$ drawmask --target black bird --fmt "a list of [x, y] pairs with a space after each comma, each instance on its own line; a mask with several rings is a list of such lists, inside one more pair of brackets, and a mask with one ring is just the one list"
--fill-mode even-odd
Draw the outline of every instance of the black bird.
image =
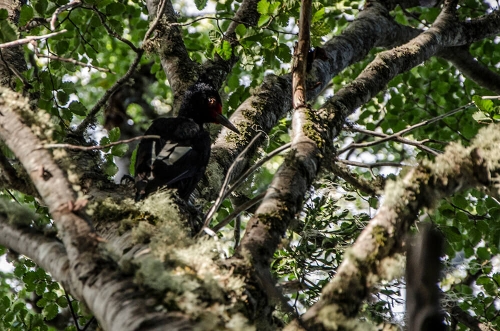
[[187, 200], [204, 174], [210, 156], [211, 142], [209, 134], [203, 127], [203, 123], [219, 123], [239, 134], [235, 126], [226, 118], [222, 114], [222, 102], [217, 90], [205, 83], [197, 82], [187, 90], [180, 108], [179, 116], [175, 118], [162, 118], [154, 120], [152, 124], [145, 133], [145, 135], [159, 135], [162, 139], [144, 139], [139, 145], [136, 158], [135, 172], [136, 202], [162, 187], [176, 188], [180, 198]]

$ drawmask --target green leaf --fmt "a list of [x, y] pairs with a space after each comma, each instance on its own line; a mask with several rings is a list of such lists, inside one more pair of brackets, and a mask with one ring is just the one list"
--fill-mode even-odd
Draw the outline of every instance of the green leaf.
[[316, 23], [314, 22], [322, 21], [324, 17], [325, 13], [325, 7], [323, 7], [314, 13], [312, 18], [311, 23]]
[[257, 10], [259, 14], [264, 15], [268, 14], [269, 13], [269, 9], [270, 3], [266, 0], [260, 0], [258, 4], [257, 5]]
[[49, 320], [54, 319], [57, 315], [59, 311], [59, 310], [58, 306], [54, 303], [49, 303], [51, 304], [46, 305], [43, 310], [43, 314], [47, 320]]
[[107, 6], [105, 10], [107, 15], [113, 16], [120, 15], [125, 12], [125, 6], [121, 3], [115, 2], [117, 3], [112, 3]]
[[37, 276], [35, 272], [33, 271], [28, 271], [23, 277], [23, 281], [27, 284], [34, 284], [35, 280], [37, 280]]
[[33, 7], [32, 7], [28, 5], [23, 5], [21, 8], [21, 10], [19, 20], [19, 25], [22, 26], [26, 25], [34, 16], [34, 12]]
[[102, 24], [99, 18], [95, 13], [91, 18], [89, 23], [91, 27], [96, 28], [102, 26]]
[[35, 292], [38, 296], [42, 296], [45, 291], [46, 287], [46, 283], [44, 282], [40, 282], [36, 284], [36, 287]]
[[81, 103], [78, 101], [72, 101], [69, 106], [70, 111], [75, 114], [81, 116], [85, 116], [87, 112], [87, 110], [85, 106]]
[[286, 44], [280, 43], [278, 47], [277, 56], [277, 57], [285, 63], [289, 63], [291, 61], [292, 57], [290, 49]]
[[14, 270], [14, 275], [19, 278], [23, 276], [27, 271], [27, 269], [25, 265], [23, 264], [18, 264]]
[[46, 14], [48, 4], [47, 0], [39, 0], [35, 2], [34, 5], [35, 10], [41, 15], [46, 15], [47, 13]]
[[55, 45], [54, 49], [56, 53], [62, 56], [64, 54], [69, 50], [69, 44], [67, 40], [59, 40]]
[[60, 89], [64, 90], [65, 92], [69, 94], [76, 93], [76, 88], [74, 83], [69, 81], [66, 81], [61, 84]]
[[0, 20], [4, 20], [8, 18], [8, 12], [7, 10], [2, 8], [1, 10], [0, 8]]
[[115, 142], [119, 140], [120, 136], [120, 129], [117, 127], [116, 127], [112, 129], [108, 132], [108, 135], [110, 142]]
[[0, 22], [0, 42], [3, 43], [11, 41], [18, 39], [15, 30], [14, 26], [7, 20], [3, 20], [1, 21]]
[[67, 297], [61, 296], [56, 299], [56, 301], [57, 305], [61, 307], [61, 308], [65, 308], [68, 307], [68, 302], [66, 298]]
[[462, 240], [462, 236], [460, 232], [456, 227], [452, 226], [447, 226], [449, 227], [444, 227], [442, 228], [447, 237], [450, 242], [458, 242]]
[[462, 195], [455, 195], [452, 200], [454, 204], [458, 207], [462, 209], [466, 209], [468, 207], [469, 203], [467, 199]]
[[477, 278], [476, 283], [478, 285], [485, 285], [491, 283], [492, 280], [487, 276], [483, 275], [482, 275]]
[[42, 298], [37, 301], [36, 303], [37, 307], [43, 308], [44, 307], [47, 305], [48, 301], [47, 299], [42, 297]]
[[240, 24], [236, 27], [235, 31], [238, 36], [242, 37], [246, 34], [247, 30], [244, 24]]
[[281, 5], [281, 2], [277, 1], [273, 1], [272, 3], [271, 1], [268, 9], [268, 13], [273, 14], [271, 15], [276, 15], [278, 14], [278, 10]]
[[477, 253], [478, 257], [482, 259], [483, 260], [489, 260], [491, 257], [491, 255], [488, 249], [489, 248], [484, 247], [480, 247], [477, 249]]
[[62, 90], [58, 91], [57, 92], [57, 98], [60, 104], [63, 105], [67, 104], [69, 101], [69, 95], [64, 91], [60, 91]]
[[228, 60], [231, 58], [232, 52], [231, 44], [228, 41], [224, 40], [222, 44], [222, 47], [217, 50], [217, 52], [224, 60]]
[[123, 34], [123, 29], [124, 27], [121, 21], [114, 19], [109, 19], [108, 21], [109, 25], [113, 28], [114, 31], [120, 35]]
[[118, 167], [112, 162], [106, 162], [104, 166], [104, 172], [109, 176], [113, 176], [117, 173], [118, 169]]
[[119, 144], [121, 145], [116, 145], [111, 148], [111, 154], [118, 157], [122, 157], [128, 150], [129, 146], [126, 144]]
[[12, 312], [9, 312], [3, 316], [2, 321], [5, 323], [10, 323], [14, 320], [15, 316], [16, 315]]
[[477, 95], [472, 96], [472, 100], [478, 109], [486, 113], [491, 113], [494, 108], [494, 105], [492, 100], [486, 99], [482, 99], [482, 97]]
[[258, 21], [257, 27], [262, 27], [264, 25], [270, 20], [271, 16], [269, 15], [261, 15]]
[[207, 4], [207, 0], [195, 0], [195, 4], [198, 10], [203, 10], [206, 6]]
[[25, 303], [21, 302], [16, 302], [12, 308], [11, 310], [14, 312], [18, 312], [25, 307]]
[[[110, 141], [109, 137], [103, 136], [105, 137], [102, 137], [99, 143], [100, 146], [108, 145], [110, 142]], [[103, 150], [107, 152], [109, 149], [109, 147]]]

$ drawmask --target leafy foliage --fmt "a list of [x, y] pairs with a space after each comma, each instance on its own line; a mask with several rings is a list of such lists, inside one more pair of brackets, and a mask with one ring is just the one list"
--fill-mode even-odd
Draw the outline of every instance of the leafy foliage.
[[[492, 93], [462, 75], [449, 63], [439, 58], [433, 58], [393, 79], [384, 91], [365, 104], [348, 120], [348, 124], [335, 142], [341, 160], [368, 163], [367, 167], [349, 166], [353, 177], [370, 181], [385, 181], [424, 159], [433, 159], [451, 142], [467, 145], [484, 125], [500, 120], [500, 102], [494, 98], [482, 98]], [[133, 47], [140, 47], [149, 25], [146, 7], [139, 1], [87, 0], [84, 6], [72, 8], [59, 14], [55, 30], [68, 32], [23, 47], [28, 70], [22, 73], [29, 87], [18, 80], [17, 89], [33, 95], [38, 107], [46, 112], [57, 126], [52, 138], [63, 143], [69, 129], [74, 128], [86, 117], [97, 102], [129, 68], [136, 55]], [[236, 57], [237, 61], [222, 89], [225, 113], [232, 114], [261, 84], [266, 74], [285, 74], [290, 72], [294, 44], [297, 38], [300, 1], [258, 1], [259, 20], [254, 27], [239, 22], [235, 32], [237, 44], [234, 48], [224, 34], [241, 2], [232, 0], [220, 1], [195, 0], [188, 6], [173, 2], [186, 49], [191, 58], [200, 64], [217, 57], [227, 60]], [[304, 208], [272, 261], [272, 270], [296, 311], [303, 312], [318, 300], [322, 289], [334, 276], [348, 247], [354, 242], [381, 202], [380, 197], [370, 195], [345, 180], [326, 171], [310, 191]], [[446, 297], [482, 322], [500, 330], [500, 318], [497, 313], [500, 278], [498, 263], [500, 236], [500, 203], [479, 189], [456, 194], [440, 203], [435, 211], [421, 213], [421, 219], [433, 221], [446, 236], [446, 273], [440, 285]], [[51, 330], [47, 323], [69, 308], [62, 286], [27, 258], [20, 256], [11, 259], [15, 270], [0, 274], [0, 304], [1, 328], [11, 330]], [[152, 52], [141, 57], [140, 64], [154, 77], [139, 100], [127, 100], [126, 119], [136, 128], [144, 128], [155, 116], [170, 114], [173, 94], [157, 55]], [[49, 20], [57, 9], [68, 1], [34, 0], [22, 6], [17, 25], [10, 20], [7, 10], [0, 8], [0, 44], [23, 37], [50, 34]], [[361, 1], [332, 1], [313, 1], [312, 26], [312, 45], [319, 46], [334, 36], [340, 35], [359, 13]], [[363, 309], [364, 316], [374, 322], [404, 322], [396, 311], [401, 307], [401, 282], [395, 280], [383, 284]], [[38, 216], [29, 224], [54, 232], [47, 207], [31, 196], [3, 188], [0, 198], [18, 203], [34, 211]], [[314, 103], [316, 107], [356, 78], [381, 50], [373, 48], [368, 55], [333, 78], [329, 87]], [[284, 157], [279, 155], [270, 160], [249, 179], [238, 193], [248, 198], [256, 196], [267, 188]], [[419, 29], [425, 28], [433, 23], [440, 11], [439, 7], [402, 9], [398, 7], [391, 14], [397, 22]], [[267, 144], [260, 148], [254, 159], [258, 159], [290, 141], [291, 119], [287, 117], [280, 120], [269, 134]], [[490, 38], [474, 43], [469, 51], [486, 66], [493, 68], [500, 62], [497, 39]], [[118, 172], [117, 157], [129, 157], [129, 145], [116, 145], [102, 151], [99, 157], [103, 162], [102, 171], [111, 178]], [[117, 127], [106, 130], [99, 124], [91, 133], [91, 138], [103, 145], [118, 141], [126, 131]], [[461, 18], [475, 18], [490, 8], [487, 2], [468, 0], [461, 4], [460, 13]], [[232, 254], [235, 240], [234, 230], [245, 230], [245, 212], [241, 226], [234, 221], [220, 233], [222, 244]], [[403, 138], [417, 142], [416, 146], [390, 139], [375, 143], [380, 137], [373, 133], [392, 135], [414, 126]], [[213, 222], [221, 221], [237, 208], [227, 199]], [[70, 302], [77, 315], [85, 315], [77, 302]], [[418, 124], [439, 116], [444, 118], [425, 125]], [[215, 13], [198, 20], [202, 10]], [[393, 162], [391, 166], [372, 165], [380, 162]], [[98, 118], [103, 125], [106, 119], [100, 111]], [[145, 104], [151, 106], [153, 115], [147, 114]], [[370, 144], [351, 148], [353, 142]], [[458, 330], [466, 330], [465, 325], [458, 323]], [[136, 161], [133, 153], [130, 171]], [[90, 319], [81, 317], [80, 325]], [[8, 253], [0, 247], [0, 256]], [[43, 18], [42, 24], [35, 24], [39, 18]], [[466, 273], [456, 273], [461, 267]]]

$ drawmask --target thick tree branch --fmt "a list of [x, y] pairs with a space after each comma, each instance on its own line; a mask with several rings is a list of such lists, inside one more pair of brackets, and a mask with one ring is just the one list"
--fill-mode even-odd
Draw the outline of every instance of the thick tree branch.
[[27, 101], [18, 94], [6, 89], [0, 89], [0, 137], [14, 153], [29, 174], [39, 193], [48, 207], [66, 250], [69, 263], [68, 277], [69, 281], [68, 289], [73, 296], [83, 301], [89, 307], [105, 330], [160, 330], [169, 322], [172, 330], [192, 327], [189, 320], [183, 315], [175, 312], [166, 313], [156, 312], [150, 306], [155, 301], [148, 301], [146, 293], [139, 289], [130, 276], [127, 277], [120, 273], [114, 261], [102, 258], [98, 239], [90, 225], [86, 220], [73, 212], [72, 207], [75, 196], [64, 174], [55, 163], [48, 151], [43, 148], [39, 140], [24, 123], [18, 114], [22, 114], [33, 121], [32, 113]]
[[192, 61], [184, 44], [181, 31], [179, 27], [169, 23], [177, 23], [176, 14], [170, 0], [147, 0], [146, 4], [149, 14], [150, 21], [153, 21], [157, 15], [158, 7], [161, 1], [165, 2], [164, 8], [162, 19], [158, 25], [155, 36], [146, 47], [157, 47], [157, 51], [160, 57], [161, 63], [173, 92], [174, 99], [173, 110], [177, 112], [183, 99], [183, 96], [188, 87], [193, 84], [198, 76], [199, 66], [196, 62]]
[[[424, 32], [397, 24], [388, 14], [398, 4], [406, 8], [418, 5], [415, 1], [380, 2], [370, 1], [366, 7], [342, 34], [333, 38], [322, 47], [326, 54], [313, 62], [313, 68], [308, 78], [308, 100], [315, 98], [335, 75], [349, 65], [363, 59], [373, 47], [392, 47], [415, 38], [411, 43], [379, 54], [377, 58], [358, 80], [359, 84], [344, 92], [348, 108], [360, 106], [386, 86], [387, 82], [398, 74], [409, 70], [434, 55], [440, 50], [470, 43], [500, 33], [500, 11], [463, 23], [441, 18], [437, 20], [434, 27]], [[276, 77], [271, 75], [266, 77], [260, 88], [237, 109], [231, 119], [240, 129], [254, 125], [266, 133], [283, 117], [290, 108], [292, 96], [286, 92], [291, 90], [291, 78], [287, 75]], [[209, 200], [214, 199], [223, 181], [218, 174], [225, 173], [238, 153], [252, 140], [256, 133], [248, 130], [238, 139], [233, 139], [230, 132], [223, 130], [213, 147], [211, 163], [207, 171], [209, 182], [204, 185], [202, 193]], [[368, 77], [379, 70], [383, 70], [382, 78], [379, 84], [372, 82], [372, 86], [364, 86], [364, 79], [372, 80]], [[359, 93], [365, 96], [363, 100], [357, 98], [351, 93]], [[478, 30], [467, 30], [473, 27]]]
[[257, 5], [260, 0], [244, 0], [241, 4], [234, 16], [234, 21], [233, 19], [224, 34], [224, 40], [230, 43], [232, 51], [231, 57], [227, 60], [222, 59], [220, 56], [216, 55], [214, 61], [209, 61], [205, 63], [202, 69], [202, 74], [208, 78], [216, 87], [220, 87], [226, 79], [231, 70], [238, 60], [238, 58], [235, 53], [235, 48], [239, 43], [235, 32], [238, 25], [243, 24], [247, 27], [256, 26], [260, 15], [257, 11]]
[[418, 236], [408, 243], [407, 248], [406, 279], [406, 311], [408, 318], [408, 331], [419, 331], [428, 330], [443, 331], [447, 330], [444, 323], [444, 315], [440, 303], [441, 292], [438, 285], [440, 279], [441, 263], [440, 259], [443, 254], [444, 242], [444, 238], [442, 234], [432, 227], [431, 223], [424, 223], [419, 228]]
[[[255, 215], [248, 223], [246, 233], [237, 251], [237, 256], [245, 256], [249, 257], [255, 268], [259, 279], [263, 282], [270, 280], [269, 262], [288, 224], [279, 220], [283, 215], [277, 214], [276, 209], [278, 205], [288, 213], [287, 218], [296, 213], [302, 204], [303, 194], [309, 184], [309, 180], [315, 177], [318, 167], [318, 159], [319, 149], [315, 141], [310, 138], [307, 129], [311, 129], [310, 122], [311, 110], [306, 103], [306, 79], [307, 55], [309, 51], [310, 35], [311, 1], [303, 0], [301, 7], [299, 30], [299, 40], [295, 52], [295, 61], [293, 69], [293, 100], [295, 108], [292, 120], [293, 131], [292, 132], [291, 155], [285, 163], [289, 161], [294, 162], [294, 167], [280, 167]], [[267, 286], [272, 288], [272, 283]], [[274, 230], [268, 231], [271, 227]]]
[[6, 247], [29, 257], [42, 268], [49, 273], [58, 281], [62, 283], [63, 287], [68, 288], [70, 279], [69, 274], [69, 260], [63, 245], [56, 237], [49, 237], [31, 227], [23, 227], [11, 224], [2, 216], [0, 216], [0, 245]]
[[468, 50], [469, 46], [464, 46], [460, 47], [451, 47], [439, 52], [439, 56], [447, 60], [452, 64], [466, 77], [477, 83], [477, 84], [490, 90], [500, 95], [500, 75], [481, 63], [470, 54]]
[[437, 157], [435, 162], [422, 165], [412, 170], [404, 177], [386, 187], [384, 203], [354, 244], [351, 251], [347, 253], [335, 277], [323, 290], [321, 299], [305, 314], [303, 319], [310, 328], [325, 328], [321, 317], [325, 314], [335, 314], [342, 321], [342, 316], [351, 317], [355, 315], [362, 301], [378, 277], [378, 262], [397, 251], [405, 235], [422, 208], [432, 208], [442, 198], [473, 187], [493, 184], [491, 180], [500, 174], [500, 142], [499, 125], [490, 125], [479, 133], [470, 147], [466, 148], [459, 145], [450, 145], [444, 154]]
[[[308, 124], [311, 129], [308, 133], [319, 132], [314, 141], [318, 146], [331, 141], [331, 137], [335, 137], [341, 129], [345, 118], [352, 113], [355, 109], [371, 99], [375, 95], [396, 75], [412, 68], [431, 56], [441, 47], [448, 47], [442, 43], [450, 40], [441, 37], [442, 34], [449, 34], [449, 28], [455, 24], [453, 19], [449, 13], [454, 11], [444, 10], [436, 21], [436, 25], [407, 44], [390, 51], [381, 53], [360, 75], [352, 84], [340, 90], [323, 108], [308, 118], [314, 122]], [[278, 171], [273, 182], [255, 217], [249, 223], [245, 236], [242, 241], [239, 252], [243, 254], [248, 251], [254, 263], [256, 258], [266, 263], [271, 258], [278, 244], [290, 221], [298, 211], [305, 192], [316, 175], [317, 168], [311, 173], [310, 168], [303, 163], [302, 156], [298, 150], [286, 159]], [[317, 166], [320, 157], [311, 151], [307, 155], [307, 163]], [[286, 186], [282, 185], [282, 178], [286, 178]], [[311, 128], [316, 124], [321, 126], [315, 130]], [[302, 121], [302, 126], [308, 121]]]
[[4, 154], [0, 152], [0, 174], [4, 177], [6, 182], [9, 188], [16, 190], [22, 193], [27, 194], [38, 197], [38, 193], [27, 179], [27, 175], [18, 172], [11, 164], [8, 158]]
[[476, 331], [495, 331], [492, 327], [484, 323], [482, 323], [475, 317], [471, 315], [467, 312], [463, 310], [455, 302], [450, 310], [450, 315], [459, 322], [465, 325], [469, 330]]
[[[371, 2], [340, 36], [336, 36], [330, 40], [322, 47], [324, 55], [314, 59], [312, 69], [307, 78], [307, 100], [313, 100], [327, 86], [331, 79], [348, 66], [363, 59], [373, 47], [379, 46], [384, 47], [407, 41], [418, 35], [420, 31], [399, 25], [390, 17], [389, 13], [398, 3], [387, 3], [387, 8], [384, 4], [377, 2]], [[292, 107], [292, 81], [291, 74], [281, 76], [269, 75], [265, 77], [261, 86], [246, 100], [240, 105], [231, 118], [232, 123], [237, 123], [242, 134], [236, 139], [234, 134], [224, 128], [212, 148], [211, 161], [207, 170], [208, 182], [203, 183], [202, 194], [208, 200], [215, 199], [223, 181], [220, 174], [226, 172], [236, 157], [254, 137], [261, 130], [267, 133], [283, 118]], [[244, 162], [236, 170], [236, 174], [241, 173], [248, 166]], [[410, 0], [407, 5], [414, 5]], [[250, 153], [255, 153], [255, 148]]]

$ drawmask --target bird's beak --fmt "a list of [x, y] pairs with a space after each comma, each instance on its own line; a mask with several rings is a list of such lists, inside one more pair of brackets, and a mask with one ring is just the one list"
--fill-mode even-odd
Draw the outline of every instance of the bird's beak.
[[239, 130], [225, 117], [221, 114], [217, 114], [217, 119], [218, 123], [224, 126], [238, 134], [240, 134]]

